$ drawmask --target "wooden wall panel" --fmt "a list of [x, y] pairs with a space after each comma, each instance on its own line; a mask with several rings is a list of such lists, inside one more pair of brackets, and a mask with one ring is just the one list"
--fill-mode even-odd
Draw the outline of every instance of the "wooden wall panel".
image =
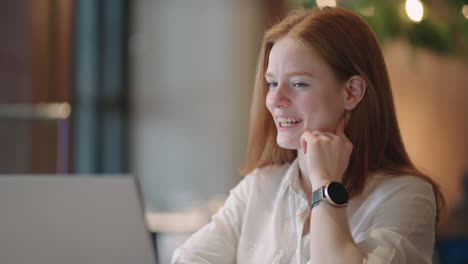
[[463, 174], [468, 172], [468, 105], [465, 101], [468, 97], [468, 63], [451, 56], [441, 56], [422, 48], [412, 49], [405, 41], [396, 41], [385, 47], [385, 55], [394, 94], [396, 108], [404, 142], [411, 157], [420, 168], [440, 184], [447, 200], [449, 209], [456, 207], [462, 194], [462, 187]]
[[[72, 50], [73, 0], [43, 0], [41, 1], [31, 1], [30, 9], [31, 41], [32, 89], [31, 103], [70, 102], [71, 80]], [[59, 153], [60, 146], [58, 144], [59, 135], [61, 126], [59, 122], [66, 122], [64, 121], [36, 121], [32, 123], [31, 132], [31, 159], [30, 170], [34, 173], [45, 173], [56, 172], [57, 165], [64, 155], [68, 157], [68, 153]]]

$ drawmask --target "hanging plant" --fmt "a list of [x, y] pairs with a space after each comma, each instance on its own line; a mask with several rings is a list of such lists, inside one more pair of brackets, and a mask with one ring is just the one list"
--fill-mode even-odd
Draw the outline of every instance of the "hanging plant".
[[450, 54], [458, 56], [468, 60], [468, 0], [432, 1], [410, 0], [295, 0], [291, 0], [292, 5], [298, 5], [307, 8], [318, 7], [320, 8], [326, 5], [346, 8], [362, 16], [371, 26], [380, 42], [384, 44], [389, 40], [398, 37], [406, 39], [414, 46], [418, 46], [427, 48], [439, 54]]

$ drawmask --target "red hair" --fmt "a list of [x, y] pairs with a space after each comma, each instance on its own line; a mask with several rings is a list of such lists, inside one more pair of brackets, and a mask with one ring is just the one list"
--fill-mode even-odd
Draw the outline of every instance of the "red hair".
[[297, 157], [297, 151], [280, 148], [276, 142], [276, 128], [273, 120], [265, 104], [265, 100], [267, 93], [267, 84], [264, 76], [268, 63], [269, 54], [276, 41], [286, 36], [291, 37], [316, 50], [331, 67], [338, 80], [345, 81], [353, 75], [360, 75], [366, 82], [366, 92], [362, 100], [353, 111], [351, 119], [346, 129], [346, 134], [352, 143], [353, 148], [348, 167], [343, 177], [343, 181], [349, 192], [350, 198], [358, 195], [363, 191], [368, 177], [373, 172], [382, 171], [390, 175], [414, 175], [427, 181], [432, 185], [436, 199], [438, 216], [441, 208], [445, 206], [445, 201], [438, 185], [429, 177], [418, 170], [411, 161], [405, 149], [398, 126], [389, 78], [382, 51], [372, 30], [362, 18], [350, 11], [340, 8], [327, 8], [323, 9], [297, 10], [291, 13], [283, 20], [267, 31], [264, 36], [258, 61], [250, 118], [250, 126], [247, 158], [240, 172], [245, 175], [259, 167], [279, 165], [291, 162]]

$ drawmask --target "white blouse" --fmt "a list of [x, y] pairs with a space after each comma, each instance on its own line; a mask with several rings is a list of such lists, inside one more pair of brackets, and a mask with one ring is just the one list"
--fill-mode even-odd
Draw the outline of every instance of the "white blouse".
[[[274, 168], [257, 169], [243, 179], [231, 192], [223, 207], [212, 217], [212, 221], [198, 231], [175, 251], [171, 263], [204, 263], [209, 264], [235, 263], [248, 264], [252, 263], [295, 264], [310, 263], [309, 239], [313, 234], [302, 236], [306, 218], [310, 209], [309, 203], [299, 184], [299, 168], [297, 158], [293, 163]], [[399, 263], [432, 263], [432, 257], [435, 235], [436, 204], [432, 187], [429, 183], [415, 176], [386, 176], [382, 174], [375, 174], [370, 177], [362, 194], [349, 201], [347, 211], [351, 233], [356, 243], [365, 253], [364, 263], [381, 264]]]

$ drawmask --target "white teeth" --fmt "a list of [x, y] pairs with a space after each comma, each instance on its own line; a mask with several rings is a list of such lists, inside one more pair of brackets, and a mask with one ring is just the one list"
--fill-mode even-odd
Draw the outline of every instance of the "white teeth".
[[282, 117], [278, 117], [278, 122], [279, 122], [281, 127], [290, 127], [291, 125], [299, 122], [303, 120], [302, 119], [294, 118], [288, 118]]
[[289, 118], [279, 117], [278, 120], [280, 123], [295, 123], [303, 120], [300, 119], [294, 118]]

